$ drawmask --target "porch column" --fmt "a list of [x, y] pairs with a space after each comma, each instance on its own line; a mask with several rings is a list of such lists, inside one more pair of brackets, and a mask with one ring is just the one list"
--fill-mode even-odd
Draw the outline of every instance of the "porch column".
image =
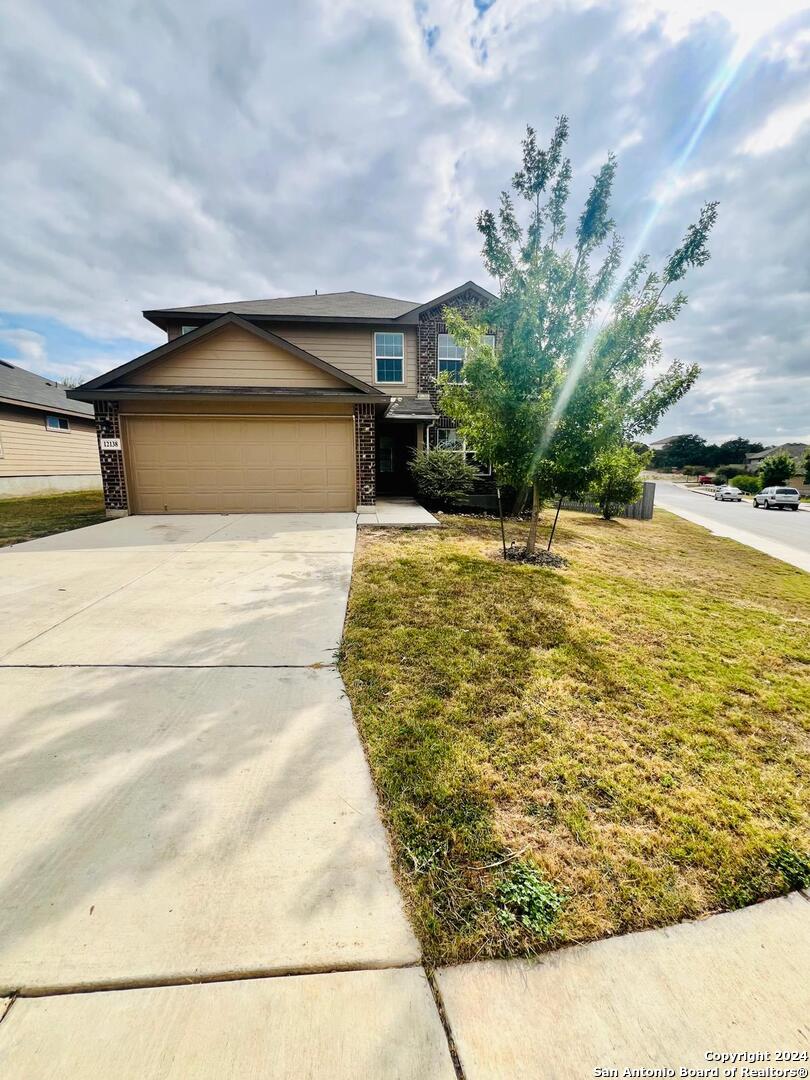
[[357, 493], [358, 507], [373, 507], [376, 503], [376, 489], [375, 410], [373, 404], [363, 403], [355, 403], [354, 408]]

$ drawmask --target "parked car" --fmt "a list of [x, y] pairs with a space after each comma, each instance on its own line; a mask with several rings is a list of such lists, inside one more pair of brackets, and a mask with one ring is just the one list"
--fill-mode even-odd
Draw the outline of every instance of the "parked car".
[[767, 509], [788, 507], [793, 511], [799, 510], [800, 492], [795, 488], [771, 486], [764, 489], [755, 495], [753, 501], [754, 508], [763, 507]]
[[715, 500], [724, 501], [735, 501], [740, 502], [742, 497], [742, 492], [738, 487], [730, 485], [725, 485], [717, 489], [714, 496]]
[[714, 477], [710, 475], [700, 475], [698, 478], [699, 485], [710, 485], [714, 484]]

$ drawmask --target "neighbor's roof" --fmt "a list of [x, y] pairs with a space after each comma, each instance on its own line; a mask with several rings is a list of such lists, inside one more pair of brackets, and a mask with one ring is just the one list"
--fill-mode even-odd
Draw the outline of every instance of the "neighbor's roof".
[[0, 400], [39, 410], [92, 417], [94, 411], [92, 405], [84, 402], [69, 400], [66, 395], [66, 389], [57, 383], [0, 359]]
[[746, 461], [764, 460], [766, 458], [778, 453], [786, 453], [796, 458], [801, 458], [804, 453], [808, 448], [808, 445], [803, 443], [788, 443], [777, 446], [773, 446], [758, 452], [746, 454]]

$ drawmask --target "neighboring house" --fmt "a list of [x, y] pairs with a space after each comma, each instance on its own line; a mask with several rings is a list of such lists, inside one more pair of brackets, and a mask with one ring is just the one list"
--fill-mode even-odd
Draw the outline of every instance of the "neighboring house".
[[22, 496], [40, 493], [101, 488], [101, 477], [97, 438], [92, 406], [78, 400], [69, 400], [63, 386], [0, 359], [0, 496]]
[[167, 343], [69, 392], [70, 399], [93, 403], [98, 426], [106, 504], [110, 515], [133, 513], [290, 511], [345, 511], [374, 506], [377, 495], [408, 494], [412, 489], [406, 463], [417, 447], [442, 445], [466, 454], [451, 422], [437, 413], [436, 377], [441, 370], [459, 374], [464, 355], [447, 334], [441, 315], [445, 306], [480, 309], [496, 297], [471, 281], [425, 303], [347, 292], [146, 311], [144, 316], [167, 333]]
[[681, 436], [669, 436], [646, 444], [650, 450], [657, 451], [665, 450], [674, 440]]
[[809, 445], [801, 443], [788, 443], [777, 446], [772, 446], [759, 452], [746, 454], [746, 467], [748, 472], [756, 472], [766, 458], [778, 453], [788, 453], [796, 462], [796, 470], [798, 474], [802, 466], [802, 460]]

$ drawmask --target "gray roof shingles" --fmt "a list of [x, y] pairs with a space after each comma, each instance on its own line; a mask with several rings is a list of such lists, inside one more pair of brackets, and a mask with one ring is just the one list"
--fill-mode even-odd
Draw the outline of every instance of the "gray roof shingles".
[[160, 309], [160, 314], [182, 313], [193, 314], [223, 314], [229, 312], [245, 315], [266, 315], [351, 318], [396, 318], [417, 306], [418, 302], [352, 291], [245, 301], [236, 301], [205, 305]]
[[385, 414], [385, 419], [410, 419], [414, 417], [426, 420], [436, 419], [437, 415], [429, 397], [399, 397], [393, 398]]
[[92, 417], [94, 413], [92, 404], [66, 398], [66, 388], [57, 383], [5, 361], [0, 361], [0, 398], [49, 411]]

